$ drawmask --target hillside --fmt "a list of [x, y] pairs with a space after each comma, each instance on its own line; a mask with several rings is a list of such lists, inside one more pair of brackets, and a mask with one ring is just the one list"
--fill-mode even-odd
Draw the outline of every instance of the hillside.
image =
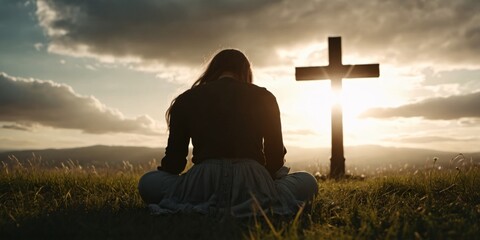
[[52, 166], [58, 166], [60, 162], [71, 160], [83, 166], [95, 165], [96, 166], [104, 166], [107, 164], [112, 167], [123, 165], [123, 161], [127, 161], [133, 164], [146, 163], [154, 159], [156, 159], [158, 163], [163, 156], [165, 150], [162, 148], [134, 147], [97, 145], [88, 147], [61, 149], [27, 150], [4, 152], [0, 153], [0, 161], [8, 162], [12, 160], [8, 156], [13, 155], [22, 163], [30, 159], [32, 159], [34, 154], [37, 159], [41, 157], [43, 162], [47, 162]]
[[353, 180], [337, 181], [320, 181], [318, 194], [309, 207], [302, 208], [296, 216], [281, 216], [257, 213], [257, 217], [242, 219], [227, 217], [226, 211], [218, 211], [207, 214], [189, 214], [151, 215], [139, 195], [137, 185], [141, 172], [127, 169], [94, 172], [89, 170], [63, 169], [46, 170], [39, 166], [20, 168], [10, 171], [0, 164], [0, 235], [0, 239], [204, 239], [212, 240], [219, 239], [240, 239], [369, 239], [480, 239], [480, 186], [480, 168], [471, 166], [454, 170], [421, 170], [416, 174], [403, 174], [389, 173], [367, 178], [362, 181]]
[[[462, 153], [464, 157], [459, 156], [459, 152], [449, 152], [425, 149], [384, 147], [371, 145], [347, 147], [345, 149], [346, 166], [348, 170], [356, 168], [367, 171], [379, 168], [393, 169], [406, 168], [422, 168], [426, 166], [430, 166], [433, 162], [433, 158], [438, 158], [435, 166], [450, 167], [456, 167], [456, 165], [472, 161], [476, 163], [480, 163], [480, 152], [470, 153]], [[310, 149], [290, 148], [287, 157], [287, 161], [296, 163], [297, 167], [303, 168], [314, 165], [328, 166], [330, 157], [330, 149], [326, 148]]]

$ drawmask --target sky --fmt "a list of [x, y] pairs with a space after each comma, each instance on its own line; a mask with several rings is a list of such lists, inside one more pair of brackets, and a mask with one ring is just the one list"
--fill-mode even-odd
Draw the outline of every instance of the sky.
[[295, 81], [295, 67], [328, 65], [328, 37], [342, 36], [343, 64], [380, 63], [380, 78], [343, 79], [344, 140], [345, 146], [368, 145], [421, 148], [458, 152], [480, 152], [480, 4], [479, 0], [365, 0], [361, 1], [333, 0], [296, 1], [292, 0], [139, 0], [135, 1], [19, 0], [0, 0], [0, 149], [31, 149], [76, 147], [100, 144], [134, 146], [165, 147], [168, 135], [164, 115], [172, 99], [190, 87], [215, 53], [224, 48], [235, 48], [244, 52], [252, 62], [255, 84], [266, 88], [275, 95], [280, 106], [285, 147], [330, 147], [330, 109], [332, 101], [329, 81]]

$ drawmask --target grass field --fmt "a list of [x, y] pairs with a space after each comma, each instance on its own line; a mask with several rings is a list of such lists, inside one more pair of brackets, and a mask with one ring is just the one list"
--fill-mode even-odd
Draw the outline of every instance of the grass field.
[[480, 239], [480, 169], [478, 165], [466, 164], [440, 169], [432, 162], [431, 166], [413, 171], [392, 171], [368, 175], [364, 180], [319, 181], [319, 193], [311, 208], [291, 219], [281, 219], [259, 217], [241, 220], [231, 219], [220, 220], [200, 215], [151, 216], [144, 206], [136, 190], [136, 185], [141, 173], [154, 166], [154, 162], [133, 166], [126, 162], [121, 169], [87, 167], [68, 161], [59, 166], [45, 166], [39, 158], [34, 156], [29, 161], [21, 163], [14, 158], [0, 167], [0, 239], [276, 239]]

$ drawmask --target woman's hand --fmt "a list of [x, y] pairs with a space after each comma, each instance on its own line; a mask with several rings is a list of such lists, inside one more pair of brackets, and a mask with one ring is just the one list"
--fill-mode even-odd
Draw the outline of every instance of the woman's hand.
[[287, 176], [290, 170], [290, 168], [285, 166], [282, 166], [275, 174], [274, 179], [279, 179], [285, 176]]

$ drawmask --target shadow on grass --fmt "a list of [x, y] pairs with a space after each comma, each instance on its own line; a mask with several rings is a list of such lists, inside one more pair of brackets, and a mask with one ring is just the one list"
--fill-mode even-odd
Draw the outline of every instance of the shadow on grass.
[[220, 221], [201, 215], [182, 215], [154, 216], [150, 215], [146, 209], [142, 208], [137, 209], [127, 209], [115, 211], [109, 210], [99, 210], [95, 211], [87, 210], [68, 210], [60, 212], [54, 212], [47, 215], [39, 216], [16, 223], [11, 222], [1, 227], [0, 239], [233, 239], [240, 239], [245, 238], [245, 225], [232, 219], [224, 221]]

